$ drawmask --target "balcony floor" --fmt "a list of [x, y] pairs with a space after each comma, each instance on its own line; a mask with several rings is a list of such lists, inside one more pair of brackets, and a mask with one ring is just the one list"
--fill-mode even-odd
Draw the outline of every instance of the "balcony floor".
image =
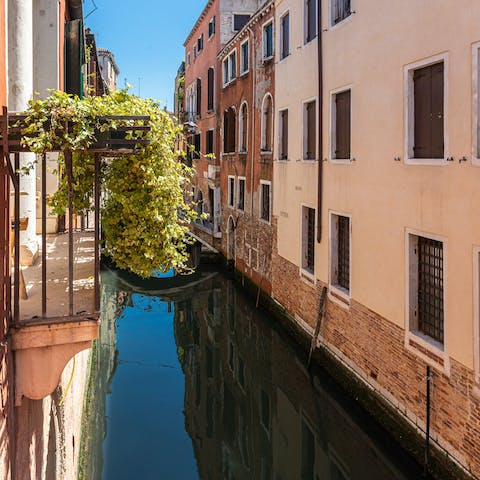
[[[68, 316], [69, 305], [68, 284], [68, 234], [47, 235], [47, 319]], [[73, 314], [94, 313], [94, 232], [75, 232], [74, 237], [74, 305]], [[22, 267], [28, 298], [27, 300], [20, 300], [20, 307], [19, 318], [20, 322], [38, 321], [42, 314], [42, 265], [41, 252], [34, 266]]]

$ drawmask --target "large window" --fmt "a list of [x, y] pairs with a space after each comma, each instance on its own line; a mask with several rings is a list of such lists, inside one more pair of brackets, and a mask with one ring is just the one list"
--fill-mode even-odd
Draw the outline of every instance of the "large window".
[[331, 234], [330, 257], [330, 284], [345, 294], [349, 295], [350, 291], [350, 218], [346, 216], [333, 214], [331, 216]]
[[273, 21], [263, 26], [263, 59], [265, 60], [269, 59], [273, 56], [274, 50], [273, 27]]
[[337, 93], [332, 96], [332, 150], [332, 159], [351, 159], [351, 90], [346, 90], [341, 92]]
[[289, 13], [286, 13], [281, 17], [280, 22], [280, 59], [284, 59], [286, 57], [290, 54], [290, 43], [289, 20]]
[[304, 24], [304, 35], [305, 43], [312, 41], [317, 35], [317, 0], [304, 0], [304, 13], [305, 17]]
[[270, 194], [270, 189], [271, 185], [270, 182], [260, 180], [260, 185], [260, 218], [265, 221], [270, 222], [270, 207], [271, 203]]
[[445, 60], [448, 55], [440, 55], [431, 59], [405, 67], [405, 77], [407, 94], [406, 103], [406, 122], [407, 126], [406, 135], [406, 159], [418, 160], [418, 163], [426, 163], [430, 160], [436, 160], [446, 158], [445, 147], [445, 81]]
[[224, 86], [227, 85], [235, 79], [237, 75], [237, 63], [236, 50], [234, 50], [223, 60]]
[[316, 160], [316, 139], [317, 135], [316, 128], [316, 100], [312, 101], [306, 102], [305, 101], [303, 111], [303, 158], [306, 160]]
[[207, 80], [208, 85], [207, 86], [207, 110], [211, 112], [214, 108], [214, 79], [215, 77], [214, 72], [214, 68], [212, 67], [208, 69]]
[[410, 329], [429, 337], [440, 344], [444, 343], [444, 255], [443, 242], [439, 240], [409, 233], [409, 297]]
[[316, 213], [315, 209], [304, 206], [302, 206], [302, 269], [307, 272], [313, 275], [314, 274], [315, 260], [315, 217]]
[[331, 0], [331, 25], [335, 25], [339, 23], [351, 15], [352, 11], [351, 10], [351, 0]]
[[273, 111], [272, 98], [270, 94], [266, 94], [264, 98], [262, 104], [261, 132], [261, 150], [265, 152], [271, 152], [272, 150]]
[[279, 160], [284, 160], [288, 159], [288, 109], [284, 109], [279, 112]]
[[246, 152], [248, 147], [248, 107], [245, 101], [240, 108], [239, 123], [239, 152]]
[[246, 24], [252, 15], [248, 14], [234, 14], [233, 17], [233, 29], [234, 31], [238, 31], [242, 29]]
[[223, 133], [223, 153], [234, 153], [236, 147], [235, 143], [236, 127], [236, 115], [235, 110], [232, 106], [224, 112]]

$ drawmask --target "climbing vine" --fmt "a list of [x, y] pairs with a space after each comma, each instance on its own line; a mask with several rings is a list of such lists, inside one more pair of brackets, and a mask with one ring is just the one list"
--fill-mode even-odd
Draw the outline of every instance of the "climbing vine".
[[[187, 265], [188, 225], [197, 215], [193, 206], [184, 196], [185, 186], [190, 181], [192, 170], [177, 159], [185, 154], [175, 148], [182, 133], [169, 114], [151, 99], [143, 99], [130, 94], [127, 90], [119, 90], [104, 96], [80, 98], [58, 91], [52, 91], [48, 98], [32, 100], [26, 113], [22, 141], [25, 146], [38, 154], [53, 150], [73, 152], [73, 175], [74, 209], [77, 214], [91, 209], [94, 179], [94, 156], [87, 150], [103, 132], [114, 131], [121, 125], [132, 126], [132, 120], [106, 120], [104, 116], [148, 116], [150, 131], [127, 132], [126, 138], [148, 140], [148, 145], [139, 145], [135, 153], [106, 159], [102, 163], [102, 209], [103, 253], [112, 259], [117, 266], [131, 271], [146, 278], [155, 270], [167, 271], [172, 268], [182, 271], [188, 270]], [[67, 209], [68, 195], [64, 158], [60, 154], [58, 163], [59, 189], [48, 199], [55, 214], [64, 215]]]

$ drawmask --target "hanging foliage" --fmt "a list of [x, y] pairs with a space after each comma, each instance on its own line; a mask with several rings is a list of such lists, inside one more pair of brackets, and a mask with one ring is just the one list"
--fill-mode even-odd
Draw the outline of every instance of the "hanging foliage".
[[[184, 197], [185, 186], [190, 180], [192, 170], [177, 159], [184, 153], [175, 151], [176, 141], [182, 133], [180, 128], [175, 125], [170, 115], [151, 99], [143, 99], [130, 94], [125, 89], [103, 96], [80, 99], [59, 91], [53, 91], [46, 100], [35, 99], [30, 102], [23, 132], [23, 144], [36, 153], [43, 153], [50, 150], [73, 151], [73, 173], [74, 209], [78, 213], [91, 209], [94, 179], [94, 157], [88, 150], [104, 132], [114, 131], [120, 126], [133, 126], [132, 120], [106, 120], [104, 116], [146, 116], [150, 118], [149, 131], [127, 132], [125, 138], [148, 140], [148, 145], [139, 145], [134, 153], [105, 159], [102, 163], [102, 205], [103, 253], [112, 259], [117, 266], [131, 271], [146, 278], [155, 270], [169, 271], [172, 267], [183, 272], [187, 270], [188, 225], [197, 215], [194, 208]], [[68, 203], [68, 192], [63, 155], [59, 156], [59, 190], [50, 197], [50, 204], [55, 212], [60, 215], [65, 214]]]

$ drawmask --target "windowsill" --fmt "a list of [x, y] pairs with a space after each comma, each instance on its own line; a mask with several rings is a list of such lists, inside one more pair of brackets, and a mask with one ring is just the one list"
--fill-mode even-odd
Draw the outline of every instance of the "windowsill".
[[223, 84], [223, 88], [226, 88], [232, 84], [236, 81], [237, 77], [234, 77], [234, 78], [230, 80], [226, 83]]
[[240, 73], [240, 77], [245, 77], [247, 74], [248, 76], [249, 70], [248, 68], [247, 70]]
[[351, 164], [352, 162], [352, 158], [344, 159], [331, 158], [330, 161], [331, 163], [338, 164]]
[[272, 61], [274, 57], [273, 53], [272, 55], [271, 55], [267, 57], [263, 57], [262, 60], [263, 63], [268, 63]]
[[288, 59], [291, 55], [290, 51], [288, 54], [280, 58], [278, 63], [280, 64], [281, 63]]
[[329, 290], [328, 294], [330, 299], [339, 305], [344, 308], [349, 309], [351, 297], [350, 296], [350, 292], [343, 288], [339, 286], [329, 284]]
[[348, 16], [336, 23], [330, 25], [329, 31], [334, 31], [342, 26], [346, 25], [347, 24], [352, 21], [354, 13], [355, 12], [351, 12]]
[[278, 158], [278, 161], [281, 162], [287, 162], [289, 161], [288, 157], [281, 157], [283, 158]]
[[237, 211], [242, 214], [246, 213], [245, 212], [245, 210], [243, 209], [241, 209], [237, 207]]
[[260, 217], [259, 220], [261, 222], [268, 225], [272, 225], [271, 224], [270, 220], [266, 220], [266, 219]]
[[238, 153], [240, 155], [246, 155], [248, 153], [247, 150], [239, 150]]
[[426, 335], [421, 332], [415, 330], [411, 330], [406, 333], [405, 340], [405, 345], [408, 350], [424, 360], [428, 364], [433, 367], [441, 370], [449, 376], [449, 359], [443, 344]]
[[308, 158], [302, 158], [302, 161], [306, 163], [312, 163], [312, 164], [318, 161], [316, 160], [318, 159], [314, 158], [312, 159]]
[[316, 280], [314, 272], [307, 270], [302, 267], [300, 269], [299, 275], [300, 273], [300, 278], [305, 282], [310, 285], [314, 285], [316, 284]]
[[261, 149], [260, 154], [263, 155], [272, 155], [273, 151], [272, 153], [272, 150], [267, 150]]
[[318, 38], [318, 34], [316, 35], [312, 39], [306, 40], [308, 39], [305, 39], [302, 47], [304, 48], [309, 46]]
[[451, 163], [453, 164], [455, 162], [451, 161], [447, 161], [446, 158], [407, 158], [404, 163], [407, 165], [426, 166], [445, 166]]
[[480, 166], [480, 158], [476, 156], [473, 156], [472, 159], [472, 165], [475, 166]]

